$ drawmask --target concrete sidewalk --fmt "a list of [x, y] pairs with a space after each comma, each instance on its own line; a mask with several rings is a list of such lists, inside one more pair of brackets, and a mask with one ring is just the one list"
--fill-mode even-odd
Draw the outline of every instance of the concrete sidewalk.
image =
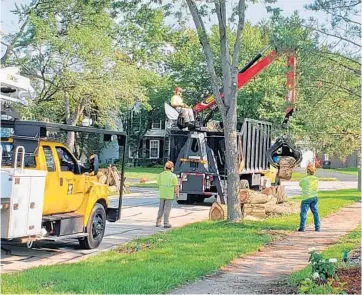
[[209, 276], [202, 280], [175, 290], [173, 294], [256, 294], [265, 289], [269, 284], [284, 279], [286, 275], [303, 268], [308, 264], [309, 255], [308, 248], [315, 247], [318, 252], [337, 242], [339, 238], [356, 228], [361, 221], [361, 202], [356, 202], [348, 207], [344, 208], [322, 220], [321, 224], [322, 228], [322, 232], [315, 232], [312, 226], [308, 227], [306, 232], [296, 232], [291, 234], [286, 238], [277, 242], [254, 254], [237, 259], [227, 266], [223, 268], [215, 275]]

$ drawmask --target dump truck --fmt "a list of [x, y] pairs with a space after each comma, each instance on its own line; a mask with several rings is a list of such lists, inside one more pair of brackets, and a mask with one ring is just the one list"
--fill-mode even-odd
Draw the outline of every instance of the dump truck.
[[[195, 132], [180, 130], [176, 127], [167, 130], [170, 143], [170, 160], [175, 163], [174, 173], [179, 176], [180, 196], [177, 203], [187, 203], [202, 202], [207, 198], [214, 196], [220, 199], [220, 203], [224, 203], [227, 174], [225, 160], [225, 143], [223, 131], [211, 131], [205, 127], [204, 131], [199, 130]], [[240, 185], [243, 189], [251, 187], [258, 188], [269, 186], [275, 180], [275, 176], [270, 173], [269, 165], [266, 154], [271, 144], [271, 132], [272, 124], [268, 122], [260, 121], [249, 119], [245, 119], [238, 126], [237, 134], [238, 152], [238, 167], [240, 178]]]
[[[186, 203], [203, 202], [205, 198], [216, 195], [221, 203], [225, 204], [225, 194], [227, 174], [225, 162], [225, 145], [222, 122], [216, 122], [217, 128], [209, 128], [209, 124], [217, 109], [216, 101], [213, 95], [209, 95], [193, 106], [194, 117], [196, 118], [194, 122], [186, 122], [180, 112], [165, 103], [165, 111], [167, 118], [175, 122], [175, 127], [168, 130], [170, 153], [170, 160], [176, 163], [174, 171], [179, 177], [180, 191], [179, 203]], [[290, 177], [291, 173], [283, 173], [289, 172], [301, 162], [302, 155], [294, 146], [286, 135], [281, 136], [271, 145], [272, 128], [271, 123], [255, 120], [245, 119], [237, 124], [238, 143], [238, 167], [240, 178], [240, 188], [269, 186], [271, 181], [278, 185], [281, 175]], [[263, 54], [270, 49], [270, 45], [258, 54], [237, 73], [237, 86], [239, 90], [271, 64], [276, 58], [285, 53], [274, 49], [263, 58]], [[286, 101], [287, 105], [282, 127], [285, 129], [294, 111], [294, 106], [296, 98], [296, 60], [294, 51], [286, 52], [287, 60], [287, 88]], [[286, 159], [290, 160], [290, 166], [280, 166]], [[220, 99], [224, 98], [223, 92], [220, 88]], [[207, 115], [203, 116], [203, 111], [208, 111]]]

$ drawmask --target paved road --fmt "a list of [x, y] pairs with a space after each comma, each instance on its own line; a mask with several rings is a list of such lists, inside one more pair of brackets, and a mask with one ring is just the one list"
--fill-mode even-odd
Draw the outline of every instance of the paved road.
[[[134, 194], [125, 196], [123, 203], [123, 208], [121, 220], [116, 223], [107, 223], [106, 233], [103, 241], [98, 249], [94, 250], [83, 250], [79, 248], [78, 243], [72, 240], [64, 241], [61, 243], [43, 242], [35, 242], [32, 249], [27, 249], [26, 246], [20, 246], [10, 242], [3, 242], [1, 246], [11, 251], [11, 254], [6, 254], [2, 248], [1, 253], [2, 273], [22, 270], [36, 266], [53, 264], [81, 259], [93, 253], [106, 250], [139, 237], [146, 236], [157, 232], [164, 231], [164, 229], [155, 227], [155, 219], [158, 208], [158, 199], [156, 190], [147, 188], [133, 188]], [[174, 227], [182, 226], [186, 224], [203, 220], [208, 218], [209, 208], [214, 199], [210, 199], [209, 202], [202, 205], [181, 205], [175, 204], [171, 214], [171, 222]], [[346, 188], [354, 188], [358, 184], [354, 182], [324, 182], [320, 184], [321, 190], [332, 190]], [[296, 182], [286, 182], [285, 185], [289, 196], [292, 197], [301, 193]], [[119, 201], [115, 198], [111, 198], [112, 207], [116, 207]]]

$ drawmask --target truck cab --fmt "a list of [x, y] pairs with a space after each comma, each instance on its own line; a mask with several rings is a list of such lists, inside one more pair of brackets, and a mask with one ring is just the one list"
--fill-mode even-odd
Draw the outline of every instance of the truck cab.
[[[83, 248], [89, 249], [98, 247], [104, 236], [106, 221], [116, 221], [117, 209], [109, 208], [108, 193], [108, 186], [99, 183], [96, 176], [98, 163], [89, 169], [82, 166], [66, 145], [58, 141], [49, 140], [44, 137], [34, 141], [34, 136], [26, 139], [24, 135], [18, 136], [16, 132], [8, 138], [2, 138], [2, 169], [16, 167], [19, 163], [14, 163], [15, 147], [21, 145], [25, 147], [25, 153], [23, 161], [24, 170], [31, 170], [46, 171], [41, 221], [41, 237], [56, 240], [63, 238], [77, 238]], [[46, 123], [31, 125], [29, 121], [24, 126], [32, 126], [36, 129]], [[18, 128], [23, 124], [18, 120]], [[117, 134], [123, 138], [125, 135]]]

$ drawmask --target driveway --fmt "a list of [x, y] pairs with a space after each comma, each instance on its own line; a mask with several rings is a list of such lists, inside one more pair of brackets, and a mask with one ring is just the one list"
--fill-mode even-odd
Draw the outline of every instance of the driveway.
[[[107, 223], [106, 233], [104, 239], [99, 248], [92, 250], [83, 250], [79, 248], [77, 241], [71, 240], [65, 240], [57, 243], [45, 241], [34, 242], [32, 249], [28, 249], [23, 245], [18, 245], [11, 242], [2, 242], [2, 245], [8, 252], [1, 250], [1, 272], [4, 273], [18, 271], [41, 265], [47, 265], [68, 262], [81, 259], [98, 252], [108, 250], [116, 246], [140, 237], [145, 236], [164, 231], [165, 229], [155, 227], [155, 219], [158, 208], [158, 195], [157, 190], [149, 188], [132, 188], [133, 194], [124, 196], [121, 220], [115, 223]], [[171, 213], [171, 222], [174, 227], [179, 227], [191, 223], [207, 219], [209, 212], [209, 208], [214, 199], [210, 199], [202, 205], [181, 205], [175, 204]], [[321, 190], [333, 190], [347, 188], [356, 188], [357, 182], [322, 182], [320, 186]], [[297, 182], [285, 182], [286, 189], [289, 196], [292, 197], [300, 194], [300, 190]], [[117, 207], [118, 203], [117, 197], [111, 197], [111, 207]]]

